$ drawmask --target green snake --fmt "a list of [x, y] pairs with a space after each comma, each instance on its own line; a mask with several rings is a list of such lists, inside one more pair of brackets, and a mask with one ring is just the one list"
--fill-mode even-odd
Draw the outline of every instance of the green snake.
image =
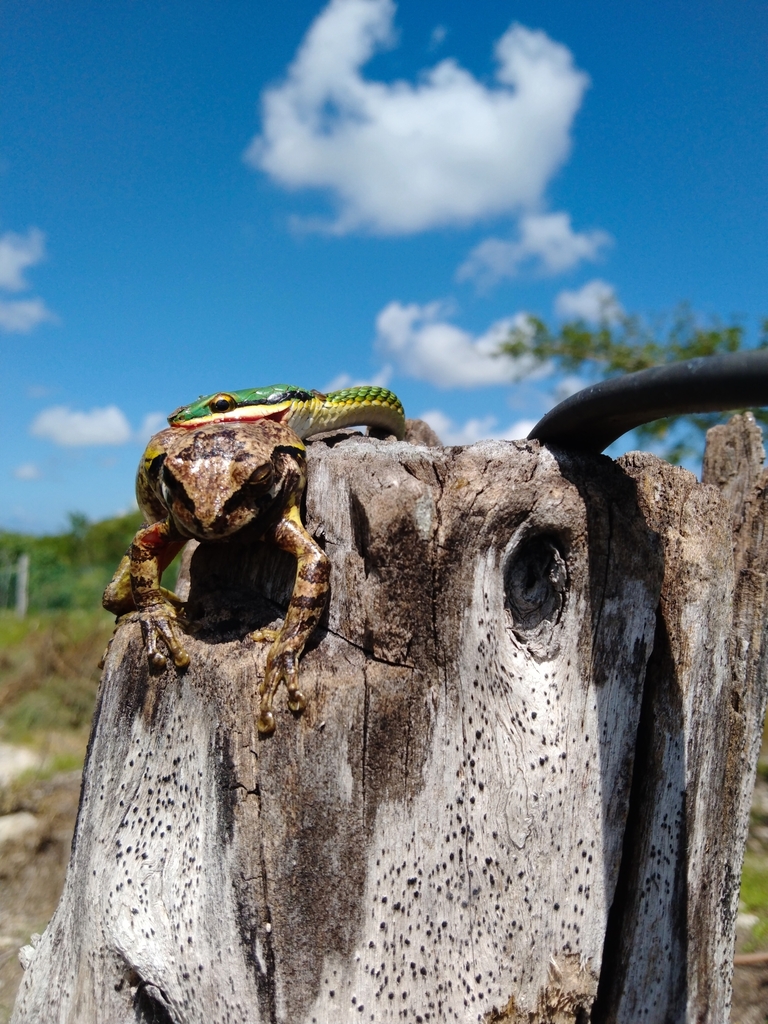
[[388, 430], [400, 440], [405, 436], [405, 418], [402, 404], [394, 393], [385, 388], [373, 385], [362, 385], [325, 393], [285, 384], [277, 384], [260, 388], [218, 393], [201, 397], [195, 402], [177, 409], [168, 418], [169, 425], [176, 428], [195, 428], [207, 423], [236, 421], [249, 422], [268, 419], [287, 425], [302, 439], [321, 432], [354, 425], [364, 425]]

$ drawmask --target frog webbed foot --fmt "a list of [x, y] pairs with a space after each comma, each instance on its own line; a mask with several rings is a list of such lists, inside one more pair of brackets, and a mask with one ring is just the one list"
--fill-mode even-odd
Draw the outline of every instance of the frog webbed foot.
[[288, 707], [295, 712], [302, 711], [306, 706], [306, 698], [299, 689], [298, 680], [298, 653], [292, 649], [280, 649], [277, 642], [268, 655], [264, 680], [259, 689], [260, 705], [257, 727], [259, 732], [264, 735], [271, 734], [275, 728], [275, 719], [272, 707], [274, 697], [281, 683], [285, 683], [288, 693]]
[[251, 639], [256, 642], [274, 642], [280, 635], [281, 629], [263, 628], [254, 631], [249, 634], [250, 638]]
[[150, 667], [160, 670], [167, 666], [167, 657], [158, 645], [159, 640], [167, 650], [176, 666], [180, 668], [188, 666], [190, 658], [181, 641], [182, 621], [174, 606], [166, 601], [158, 601], [143, 608], [135, 614], [140, 624], [148, 660]]

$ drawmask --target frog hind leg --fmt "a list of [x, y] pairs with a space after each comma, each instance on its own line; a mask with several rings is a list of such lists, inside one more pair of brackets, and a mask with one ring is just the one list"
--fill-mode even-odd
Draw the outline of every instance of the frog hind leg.
[[250, 636], [256, 640], [274, 640], [268, 654], [264, 679], [259, 689], [260, 705], [257, 726], [260, 733], [266, 735], [274, 732], [275, 720], [272, 705], [274, 697], [281, 683], [285, 683], [288, 693], [288, 704], [292, 711], [300, 711], [306, 706], [306, 700], [299, 687], [298, 661], [308, 639], [317, 626], [326, 604], [329, 586], [330, 564], [328, 558], [306, 531], [301, 521], [298, 504], [291, 504], [286, 508], [281, 519], [263, 538], [297, 557], [297, 569], [294, 587], [283, 625], [280, 630], [259, 630]]
[[[107, 586], [102, 597], [102, 605], [108, 611], [118, 616], [136, 610], [136, 606], [131, 583], [131, 548], [129, 548], [119, 564], [110, 582]], [[158, 570], [160, 575], [186, 544], [186, 540], [181, 540], [177, 542], [169, 542], [158, 560]], [[184, 603], [175, 593], [162, 587], [158, 587], [163, 598], [176, 607], [180, 606]]]
[[[118, 616], [118, 623], [130, 614], [139, 621], [149, 662], [154, 668], [163, 668], [168, 660], [158, 647], [159, 639], [168, 650], [175, 664], [181, 668], [189, 663], [189, 658], [178, 635], [180, 625], [177, 610], [183, 603], [176, 594], [160, 586], [160, 575], [186, 543], [186, 538], [180, 538], [169, 519], [140, 527], [131, 546], [121, 561], [102, 598], [104, 608]], [[111, 638], [100, 662], [102, 668], [112, 643]]]

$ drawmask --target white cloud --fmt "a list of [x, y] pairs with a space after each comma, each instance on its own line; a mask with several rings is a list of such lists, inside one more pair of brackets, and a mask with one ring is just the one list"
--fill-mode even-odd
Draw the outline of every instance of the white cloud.
[[92, 409], [88, 412], [74, 411], [64, 406], [51, 407], [40, 412], [29, 429], [33, 436], [44, 438], [62, 446], [121, 445], [131, 440], [132, 434], [130, 426], [123, 412], [117, 407], [113, 405], [108, 407]]
[[141, 424], [134, 438], [144, 444], [156, 433], [168, 426], [166, 415], [160, 412], [146, 414]]
[[589, 382], [575, 375], [567, 375], [557, 382], [553, 389], [552, 396], [553, 404], [557, 404], [565, 400], [588, 386]]
[[432, 31], [430, 35], [429, 45], [430, 49], [437, 49], [445, 40], [448, 33], [447, 27], [439, 23]]
[[462, 425], [456, 423], [439, 409], [424, 411], [419, 418], [423, 420], [429, 424], [444, 444], [449, 445], [460, 445], [471, 444], [480, 439], [490, 437], [496, 421], [496, 417], [471, 418]]
[[46, 321], [57, 322], [57, 318], [45, 305], [43, 301], [38, 298], [11, 301], [0, 299], [0, 330], [10, 333], [27, 333], [39, 324]]
[[494, 415], [481, 418], [471, 418], [463, 424], [457, 424], [439, 409], [423, 412], [420, 418], [427, 422], [447, 446], [471, 444], [482, 439], [525, 439], [537, 421], [526, 419], [519, 420], [505, 429], [497, 429]]
[[388, 385], [392, 375], [392, 366], [386, 365], [376, 374], [362, 378], [356, 378], [345, 372], [336, 375], [323, 389], [324, 393], [363, 385], [372, 385], [381, 387], [385, 387]]
[[541, 274], [556, 274], [571, 269], [583, 260], [595, 260], [612, 240], [606, 232], [597, 229], [584, 232], [573, 232], [570, 215], [564, 212], [544, 214], [527, 214], [520, 219], [518, 241], [508, 241], [496, 238], [487, 238], [477, 246], [457, 271], [457, 280], [475, 279], [485, 287], [505, 277], [513, 278], [526, 263]]
[[446, 308], [440, 301], [422, 305], [413, 303], [406, 305], [394, 300], [380, 312], [376, 320], [378, 349], [387, 358], [392, 360], [401, 371], [412, 377], [444, 387], [471, 387], [512, 382], [530, 374], [537, 366], [530, 356], [515, 360], [495, 355], [501, 342], [506, 338], [513, 327], [524, 327], [527, 321], [523, 313], [494, 322], [483, 335], [477, 337], [445, 320]]
[[614, 288], [602, 279], [594, 279], [577, 290], [560, 292], [555, 299], [555, 311], [557, 316], [563, 319], [581, 319], [592, 322], [599, 322], [602, 318], [612, 322], [625, 312], [617, 299]]
[[521, 419], [508, 426], [500, 436], [504, 439], [515, 440], [525, 439], [536, 424], [537, 421], [532, 419]]
[[575, 67], [570, 51], [541, 32], [513, 24], [496, 43], [496, 82], [489, 87], [450, 58], [422, 72], [415, 84], [407, 81], [383, 82], [364, 78], [359, 71], [375, 53], [392, 42], [393, 0], [331, 0], [309, 29], [283, 82], [262, 93], [263, 129], [248, 148], [244, 158], [284, 187], [329, 189], [338, 203], [338, 218], [325, 228], [341, 233], [362, 227], [385, 234], [407, 234], [449, 224], [467, 224], [481, 218], [537, 205], [549, 180], [569, 154], [571, 125], [589, 78]]
[[39, 479], [42, 475], [40, 468], [35, 463], [25, 463], [16, 467], [13, 471], [14, 477], [21, 480], [34, 480]]
[[23, 276], [23, 270], [41, 261], [45, 255], [45, 236], [39, 229], [31, 227], [25, 236], [9, 231], [0, 236], [0, 288], [10, 291], [20, 291], [29, 287]]

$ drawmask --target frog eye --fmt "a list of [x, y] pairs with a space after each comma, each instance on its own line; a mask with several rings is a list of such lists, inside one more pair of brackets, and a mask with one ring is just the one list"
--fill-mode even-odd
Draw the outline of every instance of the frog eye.
[[221, 413], [230, 411], [236, 407], [237, 403], [235, 399], [230, 395], [225, 393], [220, 393], [213, 397], [208, 404], [209, 408], [213, 412]]
[[271, 462], [267, 462], [252, 473], [248, 481], [250, 485], [262, 487], [271, 483], [273, 472], [273, 466]]

